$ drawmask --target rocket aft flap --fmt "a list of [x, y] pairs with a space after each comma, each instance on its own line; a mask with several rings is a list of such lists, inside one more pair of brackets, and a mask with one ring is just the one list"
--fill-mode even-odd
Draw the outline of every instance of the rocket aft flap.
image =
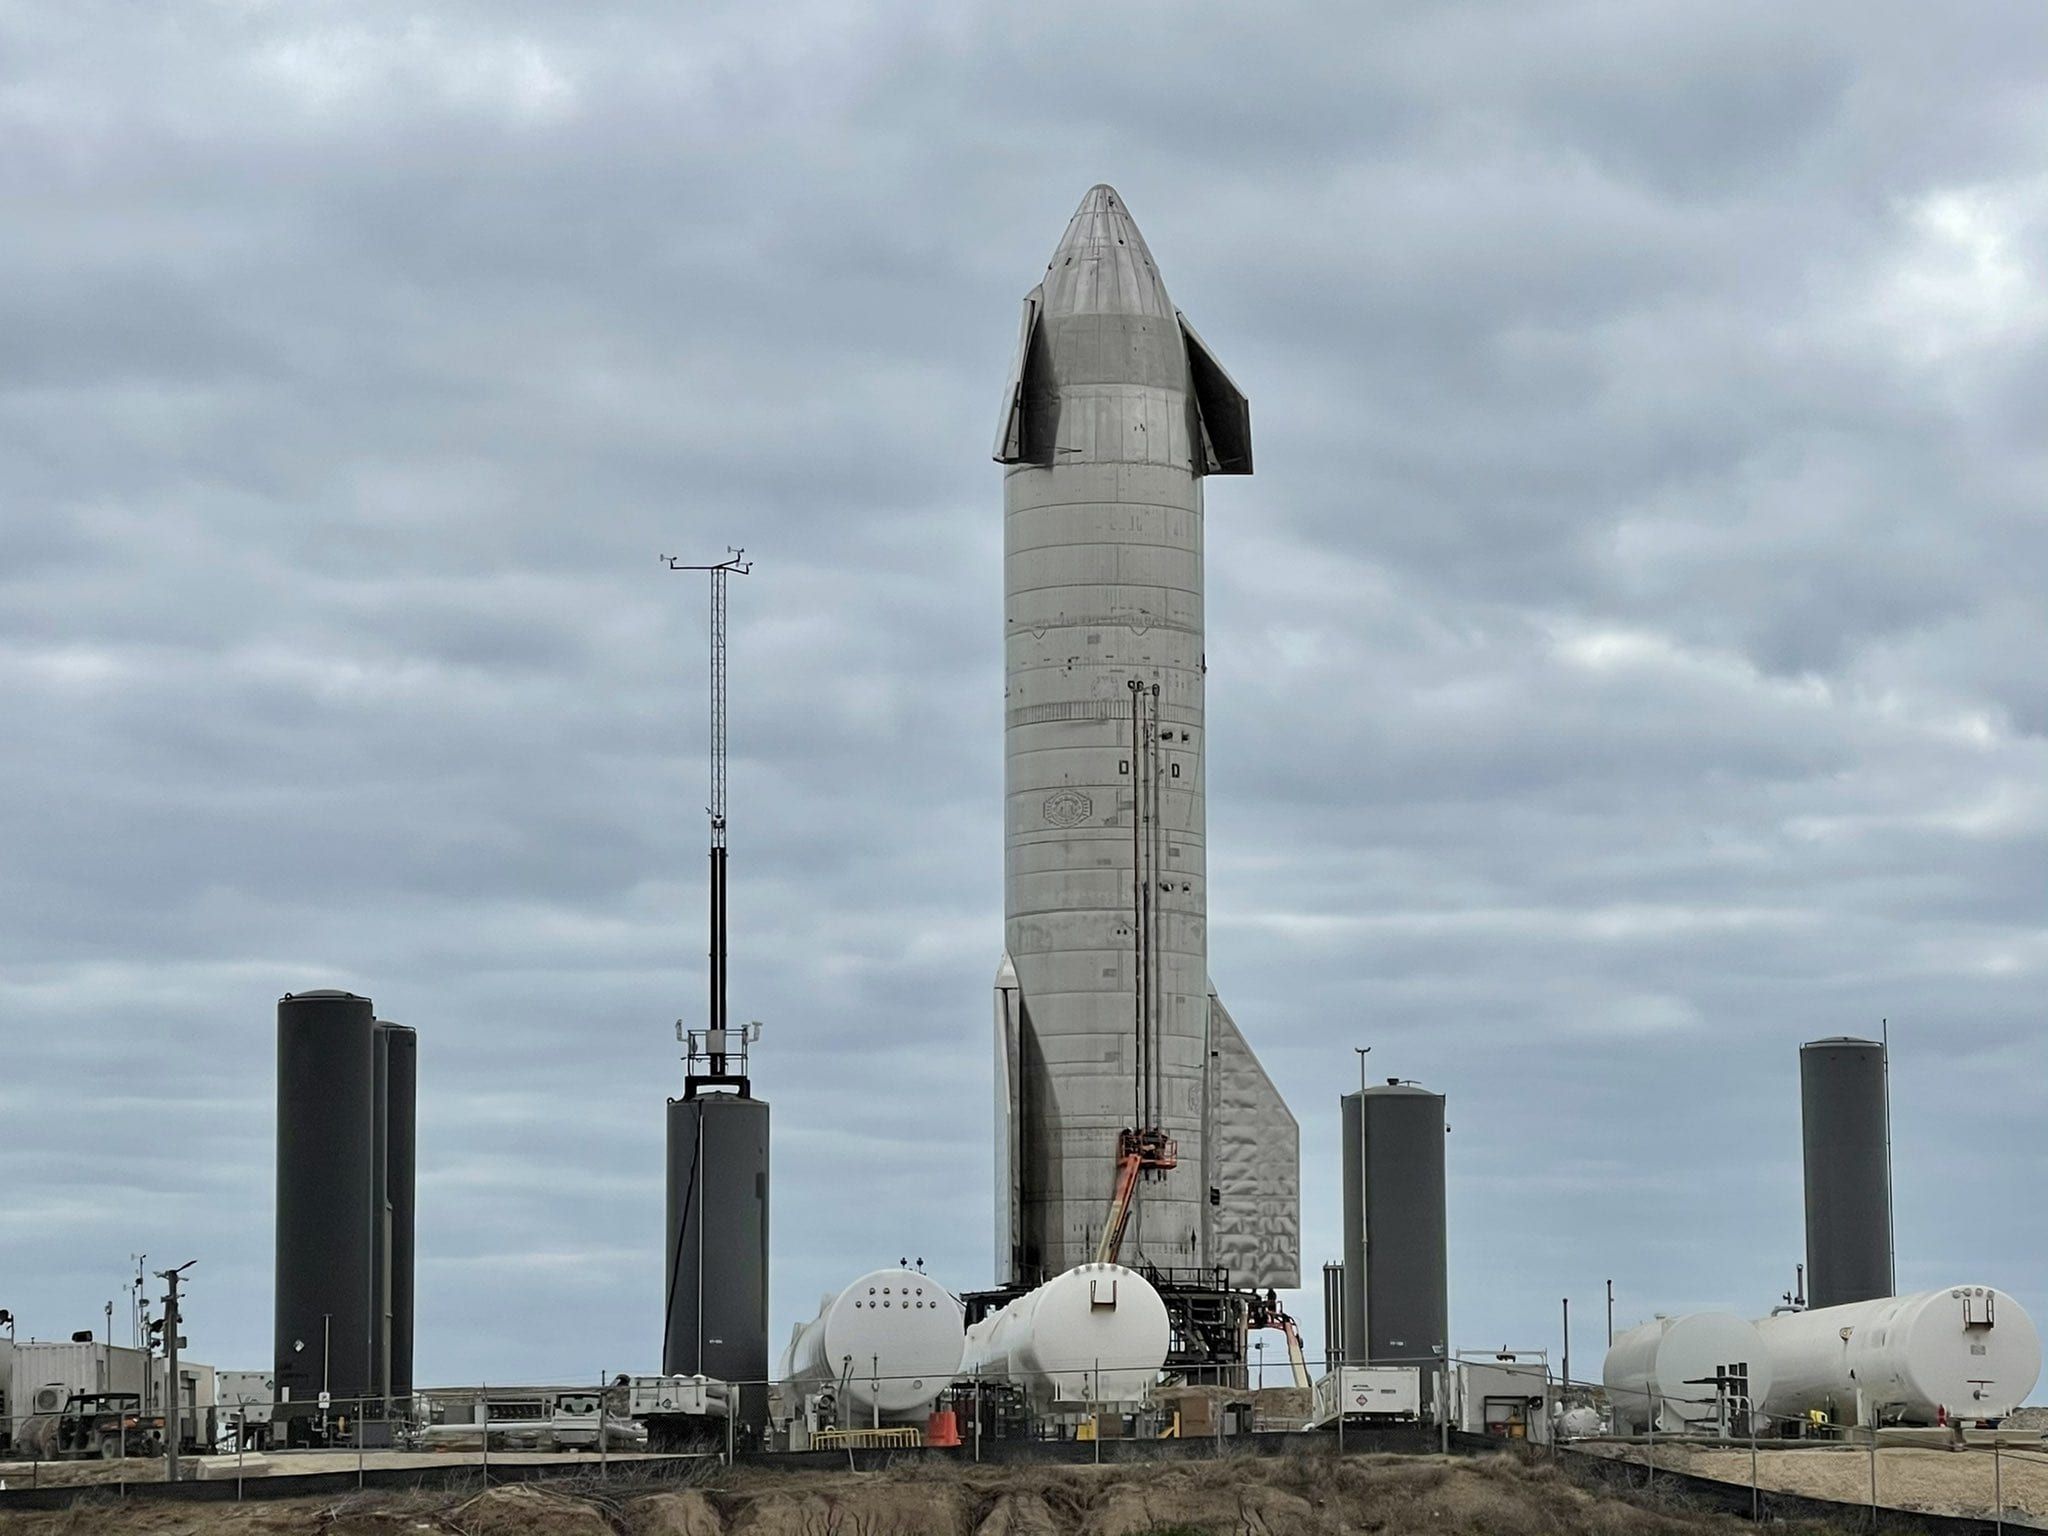
[[1117, 1258], [1164, 1271], [1226, 1271], [1230, 1285], [1293, 1288], [1299, 1281], [1299, 1171], [1297, 1126], [1207, 978], [1204, 784], [1203, 478], [1252, 472], [1249, 403], [1168, 297], [1146, 244], [1112, 188], [1089, 191], [1025, 308], [995, 444], [1005, 471], [1006, 776], [1004, 961], [997, 980], [999, 1276], [1026, 1285], [1095, 1259], [1106, 1239], [1114, 1247], [1120, 1149], [1142, 1141], [1166, 1154], [1144, 1165]]

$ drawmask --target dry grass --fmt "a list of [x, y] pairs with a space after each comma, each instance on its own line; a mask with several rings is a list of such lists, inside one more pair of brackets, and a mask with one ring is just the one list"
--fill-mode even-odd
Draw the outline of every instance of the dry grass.
[[1720, 1536], [1741, 1529], [1735, 1520], [1667, 1504], [1637, 1502], [1585, 1486], [1550, 1465], [1511, 1458], [1351, 1457], [1307, 1452], [1278, 1458], [1241, 1456], [1135, 1465], [998, 1467], [931, 1463], [872, 1473], [808, 1473], [748, 1467], [722, 1477], [576, 1479], [468, 1492], [361, 1493], [342, 1498], [219, 1505], [165, 1505], [104, 1499], [60, 1514], [0, 1515], [0, 1536], [236, 1536], [639, 1536], [1349, 1536], [1427, 1531], [1433, 1536]]

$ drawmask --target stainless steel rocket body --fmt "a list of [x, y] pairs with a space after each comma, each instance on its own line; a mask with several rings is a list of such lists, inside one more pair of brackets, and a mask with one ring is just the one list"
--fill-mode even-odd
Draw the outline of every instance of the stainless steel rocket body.
[[1093, 1259], [1114, 1189], [1118, 1132], [1152, 1124], [1178, 1143], [1177, 1167], [1146, 1174], [1123, 1246], [1122, 1261], [1190, 1271], [1211, 1263], [1211, 994], [1207, 965], [1204, 770], [1203, 476], [1251, 469], [1247, 404], [1174, 308], [1143, 239], [1113, 189], [1093, 188], [1075, 215], [1026, 311], [996, 454], [1005, 468], [1005, 968], [998, 987], [1006, 1145], [999, 1147], [1010, 1277], [1023, 1283]]

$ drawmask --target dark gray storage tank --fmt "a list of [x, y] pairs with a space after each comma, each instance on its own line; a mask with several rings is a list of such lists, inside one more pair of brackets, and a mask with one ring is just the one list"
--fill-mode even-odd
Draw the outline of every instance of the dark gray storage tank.
[[740, 1421], [758, 1443], [766, 1419], [768, 1366], [769, 1106], [745, 1094], [706, 1093], [667, 1102], [667, 1243], [665, 1328], [662, 1354], [664, 1374], [699, 1374], [743, 1385]]
[[277, 1009], [277, 1142], [274, 1365], [280, 1420], [298, 1420], [317, 1413], [319, 1392], [330, 1391], [339, 1415], [342, 1400], [382, 1395], [374, 1363], [374, 1172], [376, 1152], [376, 1030], [371, 1000], [341, 991], [313, 991], [280, 998]]
[[1448, 1356], [1448, 1328], [1444, 1098], [1413, 1084], [1392, 1082], [1342, 1097], [1344, 1232], [1342, 1335], [1346, 1361], [1355, 1364], [1424, 1366], [1424, 1401], [1434, 1394], [1436, 1369]]
[[1814, 1309], [1894, 1294], [1886, 1047], [1881, 1042], [1847, 1036], [1807, 1042], [1800, 1051], [1808, 1299]]
[[415, 1187], [417, 1106], [417, 1032], [406, 1026], [379, 1020], [384, 1086], [382, 1185], [385, 1238], [384, 1282], [388, 1327], [386, 1348], [388, 1393], [396, 1412], [407, 1413], [413, 1388]]

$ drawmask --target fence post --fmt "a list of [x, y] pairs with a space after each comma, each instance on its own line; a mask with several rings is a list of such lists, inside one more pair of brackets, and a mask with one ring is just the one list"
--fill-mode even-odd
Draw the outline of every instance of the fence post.
[[358, 1486], [360, 1491], [364, 1485], [364, 1426], [363, 1422], [366, 1399], [359, 1399], [356, 1403], [356, 1413], [354, 1417], [354, 1423], [358, 1465]]
[[1994, 1525], [1997, 1536], [2002, 1536], [2003, 1524], [2002, 1474], [2000, 1456], [2000, 1443], [2001, 1431], [1995, 1429], [1993, 1432], [1992, 1455], [1994, 1487]]
[[1101, 1414], [1099, 1406], [1100, 1396], [1100, 1361], [1098, 1356], [1094, 1364], [1089, 1404], [1091, 1436], [1094, 1453], [1094, 1462], [1099, 1466], [1101, 1459]]
[[478, 1411], [480, 1415], [480, 1439], [482, 1450], [482, 1487], [487, 1491], [490, 1486], [489, 1459], [489, 1413], [488, 1386], [486, 1382], [480, 1386]]
[[1753, 1408], [1749, 1417], [1751, 1473], [1751, 1519], [1754, 1524], [1760, 1519], [1760, 1502], [1756, 1414]]
[[978, 1464], [981, 1459], [982, 1413], [981, 1368], [978, 1363], [974, 1371], [973, 1399], [974, 1425], [974, 1444], [973, 1459]]
[[601, 1371], [598, 1386], [598, 1414], [597, 1433], [601, 1480], [608, 1480], [608, 1457], [606, 1420], [607, 1416], [606, 1375]]
[[1869, 1428], [1870, 1464], [1870, 1495], [1871, 1529], [1876, 1531], [1878, 1523], [1879, 1496], [1878, 1491], [1877, 1427], [1874, 1422]]
[[[1337, 1454], [1341, 1460], [1345, 1452], [1345, 1422], [1348, 1415], [1348, 1396], [1345, 1390], [1346, 1384], [1342, 1374], [1342, 1362], [1333, 1365], [1329, 1360], [1325, 1360], [1325, 1378], [1335, 1376], [1335, 1388], [1333, 1395], [1337, 1410], [1336, 1437]], [[1311, 1413], [1314, 1411], [1312, 1398]]]
[[1655, 1424], [1658, 1402], [1656, 1394], [1651, 1394], [1647, 1419], [1646, 1472], [1645, 1490], [1651, 1486], [1654, 1480], [1654, 1472]]

